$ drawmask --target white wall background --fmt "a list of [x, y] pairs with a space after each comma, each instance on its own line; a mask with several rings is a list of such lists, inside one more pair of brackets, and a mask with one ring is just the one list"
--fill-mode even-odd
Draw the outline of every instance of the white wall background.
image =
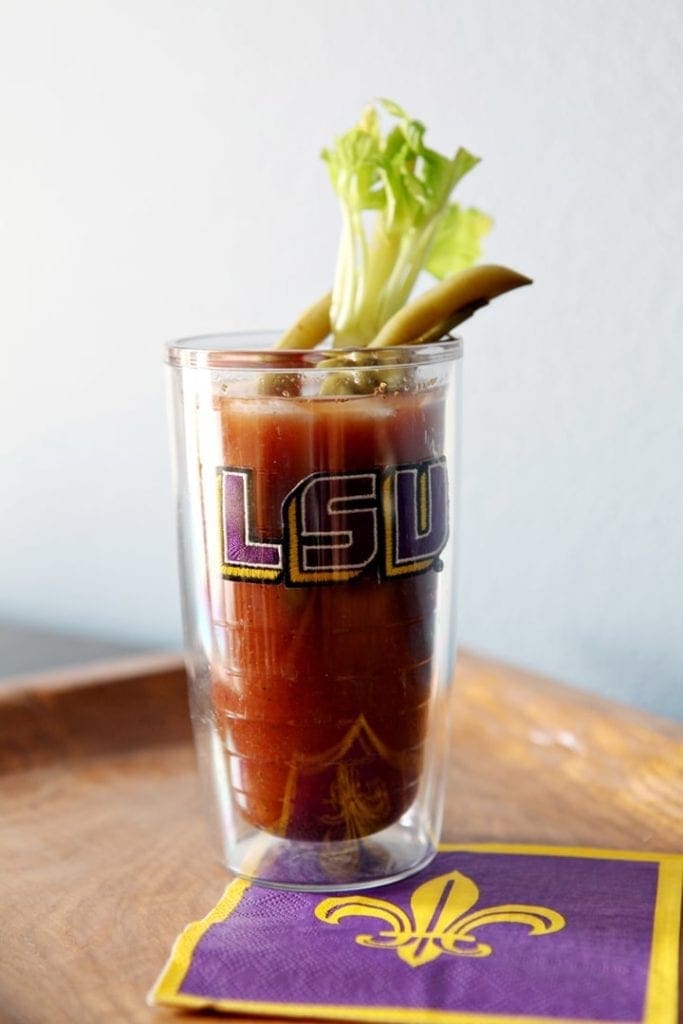
[[186, 334], [286, 324], [332, 277], [338, 213], [317, 151], [353, 122], [367, 98], [388, 94], [426, 121], [439, 149], [462, 143], [485, 158], [461, 189], [462, 198], [494, 213], [497, 223], [485, 255], [533, 274], [537, 284], [478, 314], [466, 329], [464, 504], [462, 516], [461, 639], [473, 647], [664, 713], [683, 715], [683, 188], [683, 6], [676, 0], [349, 0], [342, 3], [211, 0], [0, 0], [0, 335], [2, 490], [0, 533], [0, 618], [155, 645], [179, 643], [175, 556], [160, 347], [164, 339]]

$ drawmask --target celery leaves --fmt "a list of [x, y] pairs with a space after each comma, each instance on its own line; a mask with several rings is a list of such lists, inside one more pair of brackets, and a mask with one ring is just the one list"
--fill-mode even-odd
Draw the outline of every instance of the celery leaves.
[[481, 240], [491, 229], [493, 222], [489, 216], [474, 208], [463, 209], [457, 202], [449, 205], [440, 221], [425, 263], [425, 269], [437, 278], [441, 280], [476, 263], [481, 255]]

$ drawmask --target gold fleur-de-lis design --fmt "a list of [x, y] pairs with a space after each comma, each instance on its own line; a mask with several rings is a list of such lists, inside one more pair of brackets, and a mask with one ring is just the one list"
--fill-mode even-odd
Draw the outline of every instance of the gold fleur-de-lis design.
[[330, 789], [330, 802], [333, 812], [322, 817], [323, 822], [330, 825], [344, 827], [344, 837], [348, 839], [359, 838], [377, 830], [376, 824], [380, 826], [390, 812], [390, 803], [386, 785], [381, 779], [373, 779], [362, 782], [356, 769], [342, 763], [337, 766], [335, 780]]
[[512, 904], [507, 904], [481, 909], [473, 909], [479, 898], [479, 890], [474, 881], [457, 870], [425, 882], [413, 891], [410, 902], [413, 921], [401, 907], [387, 900], [363, 896], [325, 899], [316, 906], [315, 916], [326, 924], [338, 924], [344, 917], [361, 916], [376, 918], [389, 925], [375, 934], [356, 935], [356, 943], [364, 947], [394, 949], [400, 958], [411, 967], [419, 967], [434, 960], [443, 954], [474, 957], [488, 957], [493, 947], [478, 940], [474, 932], [486, 924], [510, 923], [526, 925], [531, 935], [549, 934], [563, 929], [566, 922], [562, 915], [546, 907]]

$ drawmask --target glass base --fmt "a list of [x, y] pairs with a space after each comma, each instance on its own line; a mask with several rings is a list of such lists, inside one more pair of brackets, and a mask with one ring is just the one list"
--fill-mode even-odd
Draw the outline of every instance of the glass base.
[[269, 888], [313, 892], [341, 892], [368, 889], [398, 881], [422, 869], [432, 860], [436, 852], [435, 844], [424, 833], [416, 834], [414, 823], [409, 826], [399, 821], [381, 832], [356, 840], [335, 841], [324, 843], [288, 840], [256, 830], [248, 837], [231, 847], [222, 861], [233, 874]]

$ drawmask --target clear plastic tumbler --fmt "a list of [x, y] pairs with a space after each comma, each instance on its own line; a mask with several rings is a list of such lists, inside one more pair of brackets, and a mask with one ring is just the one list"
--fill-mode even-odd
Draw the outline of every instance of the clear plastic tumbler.
[[396, 880], [422, 868], [433, 856], [440, 836], [448, 740], [448, 703], [455, 658], [455, 586], [461, 347], [457, 340], [391, 350], [279, 351], [271, 348], [276, 336], [248, 334], [191, 339], [171, 344], [167, 349], [173, 409], [181, 578], [192, 715], [202, 778], [222, 861], [234, 873], [270, 886], [307, 890], [353, 890]]

